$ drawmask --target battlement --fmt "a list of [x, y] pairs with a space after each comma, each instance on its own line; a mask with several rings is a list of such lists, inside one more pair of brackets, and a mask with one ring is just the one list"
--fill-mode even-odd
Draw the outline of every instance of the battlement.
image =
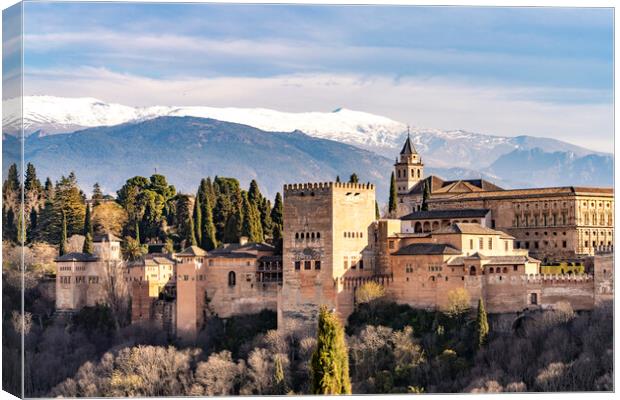
[[341, 284], [342, 284], [344, 289], [350, 289], [352, 290], [364, 284], [370, 282], [374, 282], [386, 286], [394, 281], [393, 274], [382, 274], [378, 275], [369, 276], [351, 277], [342, 277], [334, 279]]
[[375, 190], [374, 185], [370, 183], [361, 183], [339, 182], [310, 182], [308, 183], [301, 183], [285, 184], [283, 188], [284, 192], [291, 192], [309, 190], [313, 190], [317, 191], [326, 190], [326, 191], [333, 188], [337, 188], [359, 190]]
[[529, 283], [575, 283], [588, 282], [593, 281], [593, 275], [575, 274], [531, 274], [529, 275], [524, 275], [520, 278], [525, 281]]

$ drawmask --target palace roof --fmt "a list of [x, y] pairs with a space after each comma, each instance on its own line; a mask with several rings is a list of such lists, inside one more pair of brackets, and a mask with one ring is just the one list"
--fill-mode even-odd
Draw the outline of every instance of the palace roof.
[[89, 254], [85, 253], [73, 252], [72, 253], [68, 253], [62, 256], [58, 257], [54, 260], [58, 262], [75, 261], [98, 261], [99, 257]]
[[540, 261], [530, 257], [522, 255], [518, 256], [488, 256], [478, 253], [476, 253], [470, 256], [464, 256], [456, 257], [450, 260], [447, 264], [451, 266], [457, 266], [464, 265], [467, 260], [483, 260], [488, 262], [486, 264], [498, 265], [499, 264], [503, 265], [504, 264], [508, 265], [513, 264], [522, 264], [528, 262], [532, 262], [539, 263]]
[[487, 235], [501, 235], [502, 238], [515, 238], [504, 232], [484, 227], [479, 224], [475, 223], [455, 223], [448, 226], [441, 227], [437, 230], [432, 232], [432, 235], [443, 234], [464, 234]]
[[432, 175], [416, 183], [411, 189], [408, 194], [411, 195], [423, 193], [425, 183], [430, 185], [431, 199], [433, 194], [454, 193], [465, 193], [493, 191], [503, 191], [504, 189], [484, 179], [469, 179], [445, 181], [437, 176]]
[[185, 257], [202, 257], [207, 256], [207, 252], [201, 248], [197, 246], [190, 246], [175, 255]]
[[[578, 187], [568, 186], [566, 187], [529, 188], [525, 189], [494, 190], [472, 193], [455, 193], [455, 196], [451, 197], [448, 201], [456, 201], [486, 198], [521, 198], [534, 197], [576, 195], [602, 195], [608, 197], [612, 197], [614, 193], [612, 188], [588, 187]], [[440, 201], [445, 201], [448, 199], [440, 199]], [[430, 201], [433, 201], [432, 195]]]
[[391, 255], [424, 255], [461, 254], [461, 251], [452, 246], [448, 244], [424, 243], [415, 243], [402, 247]]
[[438, 210], [418, 211], [401, 217], [401, 220], [413, 220], [436, 219], [465, 218], [483, 218], [489, 213], [490, 209], [446, 209], [444, 210]]

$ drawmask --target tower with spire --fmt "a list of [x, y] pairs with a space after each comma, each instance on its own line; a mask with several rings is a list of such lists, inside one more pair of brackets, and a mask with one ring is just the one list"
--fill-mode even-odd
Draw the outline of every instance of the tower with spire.
[[408, 126], [407, 131], [407, 138], [401, 151], [399, 156], [394, 165], [395, 169], [394, 172], [398, 195], [403, 195], [408, 193], [412, 189], [414, 185], [424, 178], [423, 169], [424, 166], [420, 156], [411, 142], [409, 128]]

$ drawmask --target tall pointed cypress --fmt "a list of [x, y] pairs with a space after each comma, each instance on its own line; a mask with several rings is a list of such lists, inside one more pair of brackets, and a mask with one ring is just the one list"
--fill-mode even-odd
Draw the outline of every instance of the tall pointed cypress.
[[202, 243], [202, 214], [201, 197], [205, 196], [199, 192], [196, 196], [194, 204], [193, 217], [194, 221], [195, 239], [197, 243]]
[[244, 192], [243, 197], [243, 219], [241, 236], [246, 236], [250, 242], [258, 243], [264, 241], [262, 227], [260, 223], [260, 215], [254, 203], [251, 202], [248, 195]]
[[379, 207], [377, 201], [375, 201], [375, 216], [377, 220], [380, 219], [380, 214]]
[[489, 331], [489, 326], [486, 312], [482, 298], [479, 298], [478, 304], [476, 324], [477, 342], [478, 349], [486, 343]]
[[428, 182], [430, 181], [426, 180], [424, 182], [423, 198], [422, 199], [421, 210], [423, 211], [427, 211], [428, 209], [428, 201], [430, 198], [430, 190]]
[[317, 337], [317, 344], [311, 360], [312, 394], [351, 394], [351, 386], [349, 374], [348, 353], [344, 336], [344, 330], [342, 326], [334, 313], [329, 312], [325, 306], [321, 306], [319, 314]]
[[277, 192], [274, 202], [274, 205], [271, 211], [272, 229], [272, 234], [274, 242], [282, 238], [283, 220], [283, 205], [281, 193]]
[[94, 250], [93, 245], [93, 228], [91, 220], [91, 214], [89, 205], [86, 206], [85, 215], [84, 228], [83, 233], [85, 237], [82, 252], [89, 254], [93, 254]]
[[66, 215], [63, 209], [62, 214], [62, 219], [61, 230], [59, 246], [59, 255], [62, 256], [66, 254], [67, 229], [67, 224]]
[[354, 174], [350, 175], [349, 183], [358, 183], [359, 181], [359, 179], [356, 173], [352, 173]]
[[135, 238], [138, 244], [142, 243], [141, 242], [140, 237], [140, 229], [138, 221], [136, 221], [135, 224]]
[[396, 212], [397, 206], [397, 192], [395, 179], [394, 172], [392, 172], [390, 182], [389, 200], [388, 205], [388, 212], [391, 214], [395, 212]]
[[201, 247], [205, 250], [209, 251], [217, 247], [216, 233], [215, 228], [213, 221], [212, 211], [208, 194], [204, 199], [204, 203], [201, 203], [202, 210], [201, 235]]

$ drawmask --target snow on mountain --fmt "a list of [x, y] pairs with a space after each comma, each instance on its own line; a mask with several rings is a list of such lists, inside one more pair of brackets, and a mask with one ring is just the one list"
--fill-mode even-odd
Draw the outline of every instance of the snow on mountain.
[[[223, 108], [196, 106], [179, 107], [167, 106], [134, 107], [104, 102], [94, 98], [67, 98], [48, 96], [24, 96], [24, 128], [27, 135], [37, 132], [39, 136], [72, 132], [84, 128], [116, 125], [128, 122], [139, 122], [162, 116], [185, 116], [207, 118], [247, 125], [269, 132], [291, 132], [299, 130], [311, 136], [351, 144], [377, 153], [392, 159], [397, 155], [407, 134], [407, 127], [404, 123], [369, 113], [340, 108], [330, 112], [312, 112], [292, 113], [260, 108]], [[460, 168], [481, 169], [487, 167], [500, 157], [513, 151], [540, 148], [548, 152], [561, 151], [571, 151], [580, 156], [596, 153], [590, 150], [554, 139], [525, 136], [507, 137], [487, 135], [459, 130], [448, 131], [437, 129], [414, 128], [410, 129], [411, 139], [427, 164], [440, 168]], [[9, 112], [3, 115], [3, 132], [13, 134], [19, 131], [19, 115]], [[17, 109], [19, 99], [11, 99], [3, 102], [3, 109], [8, 110]]]

